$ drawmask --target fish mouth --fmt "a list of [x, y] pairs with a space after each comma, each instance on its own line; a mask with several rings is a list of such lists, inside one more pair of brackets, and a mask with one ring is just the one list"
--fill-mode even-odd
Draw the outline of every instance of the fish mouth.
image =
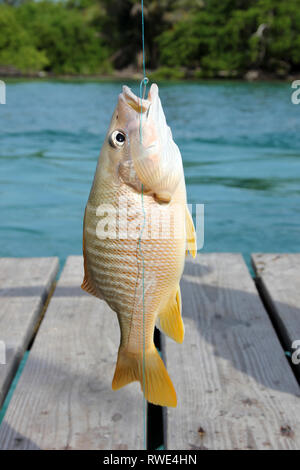
[[155, 99], [158, 95], [158, 86], [153, 83], [150, 88], [147, 99], [143, 98], [143, 99], [134, 94], [128, 86], [124, 85], [122, 91], [120, 95], [120, 99], [125, 102], [128, 106], [134, 110], [139, 113], [145, 113], [149, 114], [149, 110]]

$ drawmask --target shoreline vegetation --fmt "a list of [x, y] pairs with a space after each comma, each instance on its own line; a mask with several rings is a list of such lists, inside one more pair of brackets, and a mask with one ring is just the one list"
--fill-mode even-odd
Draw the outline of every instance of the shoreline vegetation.
[[[147, 75], [151, 81], [175, 80], [229, 79], [253, 81], [260, 80], [293, 80], [300, 77], [300, 17], [299, 0], [224, 0], [144, 0]], [[69, 0], [53, 2], [49, 0], [0, 0], [0, 77], [9, 78], [137, 80], [142, 78], [141, 31], [141, 9], [140, 0]]]
[[[42, 71], [31, 73], [22, 73], [17, 70], [6, 70], [0, 67], [0, 78], [10, 81], [27, 80], [35, 80], [46, 81], [50, 80], [81, 81], [120, 81], [138, 81], [142, 80], [143, 76], [141, 72], [137, 70], [133, 70], [115, 71], [110, 74], [55, 74]], [[300, 80], [300, 73], [293, 75], [279, 76], [275, 74], [267, 74], [260, 70], [251, 70], [243, 76], [231, 76], [222, 74], [218, 76], [197, 78], [193, 76], [192, 71], [182, 69], [180, 76], [166, 73], [161, 74], [161, 71], [158, 69], [153, 71], [148, 70], [146, 74], [151, 82], [161, 81], [164, 82], [193, 82], [212, 81], [217, 82], [228, 81], [261, 82], [291, 82], [295, 80]]]

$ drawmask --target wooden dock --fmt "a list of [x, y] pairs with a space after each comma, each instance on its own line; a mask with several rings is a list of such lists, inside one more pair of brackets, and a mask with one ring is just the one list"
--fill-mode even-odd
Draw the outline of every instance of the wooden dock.
[[[215, 449], [300, 449], [300, 371], [293, 342], [300, 341], [300, 254], [254, 254], [252, 260], [256, 278], [254, 282], [241, 254], [198, 254], [196, 261], [187, 260], [181, 284], [184, 322], [186, 330], [184, 343], [180, 345], [161, 335], [162, 353], [178, 395], [178, 407], [165, 409], [162, 421], [151, 425], [153, 433], [156, 426], [163, 427], [166, 449], [190, 450]], [[0, 259], [0, 344], [6, 344], [6, 364], [0, 364], [0, 407], [3, 403], [24, 354], [29, 349], [28, 357], [0, 427], [0, 449], [143, 449], [143, 401], [139, 385], [134, 383], [116, 392], [110, 390], [119, 341], [119, 329], [116, 316], [105, 303], [80, 290], [83, 268], [82, 257], [69, 256], [57, 283], [58, 260], [54, 258]]]

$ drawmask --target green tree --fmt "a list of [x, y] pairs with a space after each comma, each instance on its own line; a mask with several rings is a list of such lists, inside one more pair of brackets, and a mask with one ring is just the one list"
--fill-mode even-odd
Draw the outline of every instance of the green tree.
[[[252, 67], [283, 76], [290, 72], [300, 71], [300, 15], [299, 0], [144, 0], [146, 61], [147, 69], [158, 69], [155, 74], [159, 78], [180, 78], [186, 75], [202, 77], [225, 76], [241, 76]], [[60, 1], [40, 0], [0, 0], [0, 65], [13, 65], [23, 71], [31, 71], [43, 69], [59, 74], [88, 74], [109, 71], [111, 63], [117, 70], [131, 65], [141, 70], [141, 0], [70, 0]]]
[[71, 9], [62, 3], [56, 4], [50, 1], [45, 0], [40, 2], [30, 2], [26, 3], [17, 9], [17, 16], [20, 23], [25, 26], [33, 40], [37, 49], [45, 52], [48, 59], [47, 69], [57, 73], [65, 73], [69, 74], [78, 73], [86, 74], [93, 73], [100, 71], [103, 67], [107, 58], [107, 51], [102, 44], [96, 29], [88, 25], [79, 9]]
[[39, 51], [35, 46], [30, 35], [23, 26], [18, 23], [16, 16], [16, 11], [14, 8], [2, 4], [0, 7], [0, 64], [2, 65], [15, 67], [23, 72], [30, 72], [43, 69], [48, 64], [48, 60], [44, 51]]
[[188, 15], [158, 36], [157, 41], [159, 45], [160, 65], [172, 67], [184, 66], [188, 68], [201, 68], [200, 76], [214, 76], [220, 71], [229, 72], [233, 75], [241, 75], [248, 69], [253, 67], [275, 72], [286, 71], [290, 68], [294, 70], [299, 70], [300, 64], [300, 12], [298, 0], [289, 0], [289, 2], [283, 2], [279, 0], [260, 0], [256, 1], [244, 0], [207, 0], [204, 5], [192, 14]]

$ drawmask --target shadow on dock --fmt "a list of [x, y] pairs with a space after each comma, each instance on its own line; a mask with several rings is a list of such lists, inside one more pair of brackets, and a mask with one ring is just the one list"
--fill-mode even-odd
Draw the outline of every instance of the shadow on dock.
[[[202, 266], [199, 262], [186, 262], [184, 274], [180, 284], [182, 293], [183, 319], [188, 318], [192, 320], [200, 335], [207, 343], [212, 345], [214, 355], [230, 362], [235, 369], [254, 378], [256, 382], [268, 388], [295, 395], [295, 387], [292, 380], [286, 380], [282, 372], [282, 362], [293, 370], [296, 380], [299, 373], [299, 366], [294, 366], [287, 356], [290, 348], [285, 344], [285, 340], [278, 328], [274, 326], [273, 320], [266, 308], [256, 289], [252, 292], [222, 287], [212, 282], [206, 284], [202, 278], [209, 273], [206, 266]], [[300, 309], [288, 306], [295, 317], [300, 319]], [[264, 356], [269, 359], [273, 352], [275, 352], [273, 363], [269, 360], [264, 361]], [[268, 370], [263, 370], [263, 362], [267, 362], [269, 366]], [[254, 366], [257, 361], [262, 363], [261, 367]], [[286, 307], [288, 305], [277, 303], [278, 306]], [[247, 355], [254, 360], [246, 360]], [[201, 357], [199, 357], [199, 367], [201, 367]], [[186, 335], [185, 341], [190, 341]], [[296, 396], [300, 396], [300, 390]], [[279, 358], [280, 364], [276, 362]], [[282, 354], [277, 353], [282, 350]]]

